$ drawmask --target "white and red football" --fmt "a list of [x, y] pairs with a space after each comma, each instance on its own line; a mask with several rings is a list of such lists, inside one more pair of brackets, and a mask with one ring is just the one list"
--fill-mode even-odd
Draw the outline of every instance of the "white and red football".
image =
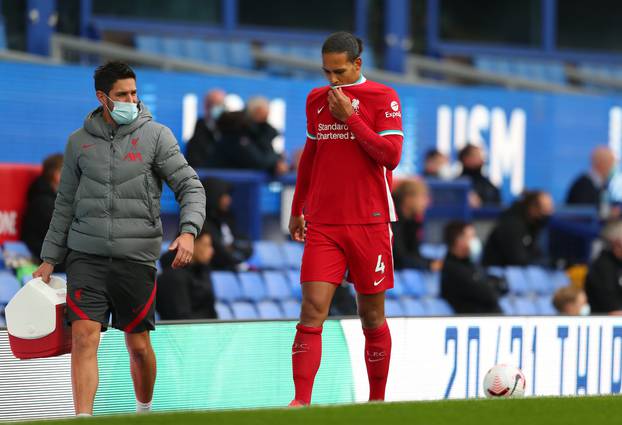
[[525, 394], [526, 381], [522, 371], [517, 367], [505, 364], [500, 364], [492, 367], [485, 375], [483, 381], [483, 387], [485, 395], [490, 398], [511, 397], [521, 397]]

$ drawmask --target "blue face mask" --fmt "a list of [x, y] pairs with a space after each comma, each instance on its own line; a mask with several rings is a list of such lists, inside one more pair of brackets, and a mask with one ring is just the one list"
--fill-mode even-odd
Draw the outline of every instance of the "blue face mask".
[[224, 111], [224, 106], [222, 105], [214, 105], [216, 106], [212, 106], [210, 110], [210, 118], [215, 121], [216, 120], [221, 116]]
[[107, 107], [113, 120], [119, 125], [128, 124], [132, 122], [137, 118], [138, 114], [138, 108], [137, 104], [131, 102], [127, 102], [115, 101], [106, 96], [110, 100], [114, 103], [114, 108], [111, 110]]
[[475, 237], [476, 238], [472, 238], [469, 242], [469, 257], [472, 262], [476, 263], [480, 260], [483, 248], [482, 245], [481, 241], [479, 238]]

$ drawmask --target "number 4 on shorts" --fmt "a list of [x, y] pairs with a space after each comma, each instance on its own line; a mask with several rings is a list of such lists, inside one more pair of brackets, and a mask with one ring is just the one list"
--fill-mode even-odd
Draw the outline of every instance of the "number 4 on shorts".
[[383, 261], [382, 260], [382, 254], [380, 254], [379, 256], [378, 254], [377, 266], [376, 264], [375, 272], [384, 274], [385, 272], [385, 265]]

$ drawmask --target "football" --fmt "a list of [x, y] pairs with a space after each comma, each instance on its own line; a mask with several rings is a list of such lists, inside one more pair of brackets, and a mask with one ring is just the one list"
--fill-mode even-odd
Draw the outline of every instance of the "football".
[[492, 367], [485, 375], [483, 381], [483, 387], [486, 397], [493, 398], [506, 397], [504, 398], [515, 397], [521, 397], [525, 394], [526, 381], [522, 371], [517, 367], [505, 364], [500, 364]]

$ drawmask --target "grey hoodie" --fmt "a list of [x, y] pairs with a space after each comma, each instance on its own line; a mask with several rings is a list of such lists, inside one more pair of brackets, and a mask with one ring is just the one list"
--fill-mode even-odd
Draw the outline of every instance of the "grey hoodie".
[[54, 214], [42, 248], [41, 259], [54, 265], [63, 261], [68, 248], [79, 252], [134, 261], [154, 266], [160, 254], [162, 227], [160, 216], [160, 200], [163, 180], [171, 187], [180, 206], [180, 231], [197, 235], [202, 228], [205, 216], [205, 192], [194, 170], [188, 166], [170, 129], [154, 121], [146, 107], [141, 104], [138, 118], [131, 123], [114, 128], [103, 119], [101, 106], [88, 115], [82, 128], [71, 134], [66, 147], [60, 185], [55, 203]]

